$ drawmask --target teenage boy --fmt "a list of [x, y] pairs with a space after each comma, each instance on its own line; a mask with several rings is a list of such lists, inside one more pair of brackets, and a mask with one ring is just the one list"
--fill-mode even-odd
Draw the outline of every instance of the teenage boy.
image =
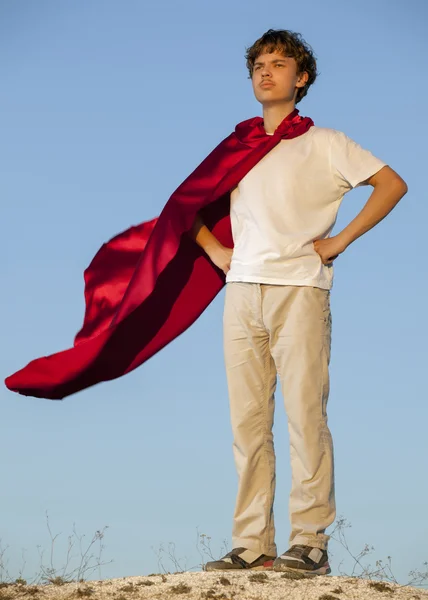
[[[381, 221], [407, 192], [407, 185], [395, 171], [340, 131], [314, 126], [294, 139], [284, 139], [249, 171], [231, 193], [230, 211], [234, 248], [225, 248], [197, 216], [191, 235], [216, 266], [226, 273], [224, 320], [224, 350], [230, 405], [234, 455], [238, 476], [238, 489], [233, 522], [232, 551], [219, 560], [207, 563], [206, 570], [243, 569], [272, 569], [297, 577], [330, 573], [327, 550], [329, 537], [325, 532], [335, 519], [334, 470], [332, 437], [327, 422], [331, 336], [330, 292], [333, 281], [333, 261], [354, 241]], [[317, 76], [314, 52], [300, 35], [286, 30], [269, 30], [247, 50], [246, 59], [255, 97], [262, 104], [264, 133], [271, 135], [307, 93]], [[277, 374], [281, 381], [289, 428], [292, 481], [289, 507], [291, 527], [288, 550], [277, 557], [273, 509], [275, 489], [275, 457], [272, 431], [274, 416], [274, 396]], [[360, 185], [369, 185], [375, 188], [360, 214], [337, 235], [330, 237], [344, 193]]]

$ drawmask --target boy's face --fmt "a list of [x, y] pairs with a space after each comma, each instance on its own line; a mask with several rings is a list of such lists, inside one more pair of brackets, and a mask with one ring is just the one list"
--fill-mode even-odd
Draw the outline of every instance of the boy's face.
[[297, 75], [297, 64], [294, 58], [287, 57], [277, 51], [270, 53], [264, 53], [258, 56], [253, 67], [252, 83], [254, 92], [256, 98], [262, 105], [267, 106], [280, 102], [289, 102], [295, 100], [295, 96], [299, 87], [304, 87], [308, 77], [307, 72]]

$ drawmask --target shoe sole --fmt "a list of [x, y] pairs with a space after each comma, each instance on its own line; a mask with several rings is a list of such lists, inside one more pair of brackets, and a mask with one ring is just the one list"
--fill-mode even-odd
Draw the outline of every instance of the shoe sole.
[[275, 565], [273, 568], [274, 571], [283, 573], [286, 578], [293, 579], [301, 579], [319, 576], [328, 575], [332, 572], [328, 565], [314, 571], [309, 571], [301, 569], [296, 569], [289, 567], [285, 565]]
[[208, 567], [203, 570], [207, 572], [220, 571], [251, 571], [273, 571], [273, 559], [272, 561], [268, 561], [263, 565], [246, 569], [240, 568], [230, 568], [226, 566], [222, 568], [223, 567]]

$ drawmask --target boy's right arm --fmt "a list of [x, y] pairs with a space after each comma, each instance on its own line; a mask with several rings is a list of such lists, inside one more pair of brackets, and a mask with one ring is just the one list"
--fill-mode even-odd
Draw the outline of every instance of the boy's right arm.
[[230, 266], [233, 250], [222, 245], [206, 226], [199, 214], [198, 214], [190, 231], [190, 235], [196, 242], [206, 253], [211, 260], [218, 268], [222, 269], [225, 274], [230, 270]]

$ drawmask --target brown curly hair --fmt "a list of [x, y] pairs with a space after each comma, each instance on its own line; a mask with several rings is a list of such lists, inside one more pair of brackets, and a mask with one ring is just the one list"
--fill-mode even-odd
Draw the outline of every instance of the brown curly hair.
[[253, 75], [253, 69], [256, 59], [263, 53], [270, 53], [276, 51], [280, 52], [285, 56], [295, 58], [297, 65], [297, 75], [307, 71], [309, 77], [305, 86], [297, 89], [296, 104], [300, 102], [307, 93], [310, 86], [314, 83], [318, 74], [315, 56], [312, 48], [305, 41], [300, 34], [287, 30], [277, 30], [269, 29], [250, 47], [246, 49], [246, 63], [249, 73], [250, 80]]

